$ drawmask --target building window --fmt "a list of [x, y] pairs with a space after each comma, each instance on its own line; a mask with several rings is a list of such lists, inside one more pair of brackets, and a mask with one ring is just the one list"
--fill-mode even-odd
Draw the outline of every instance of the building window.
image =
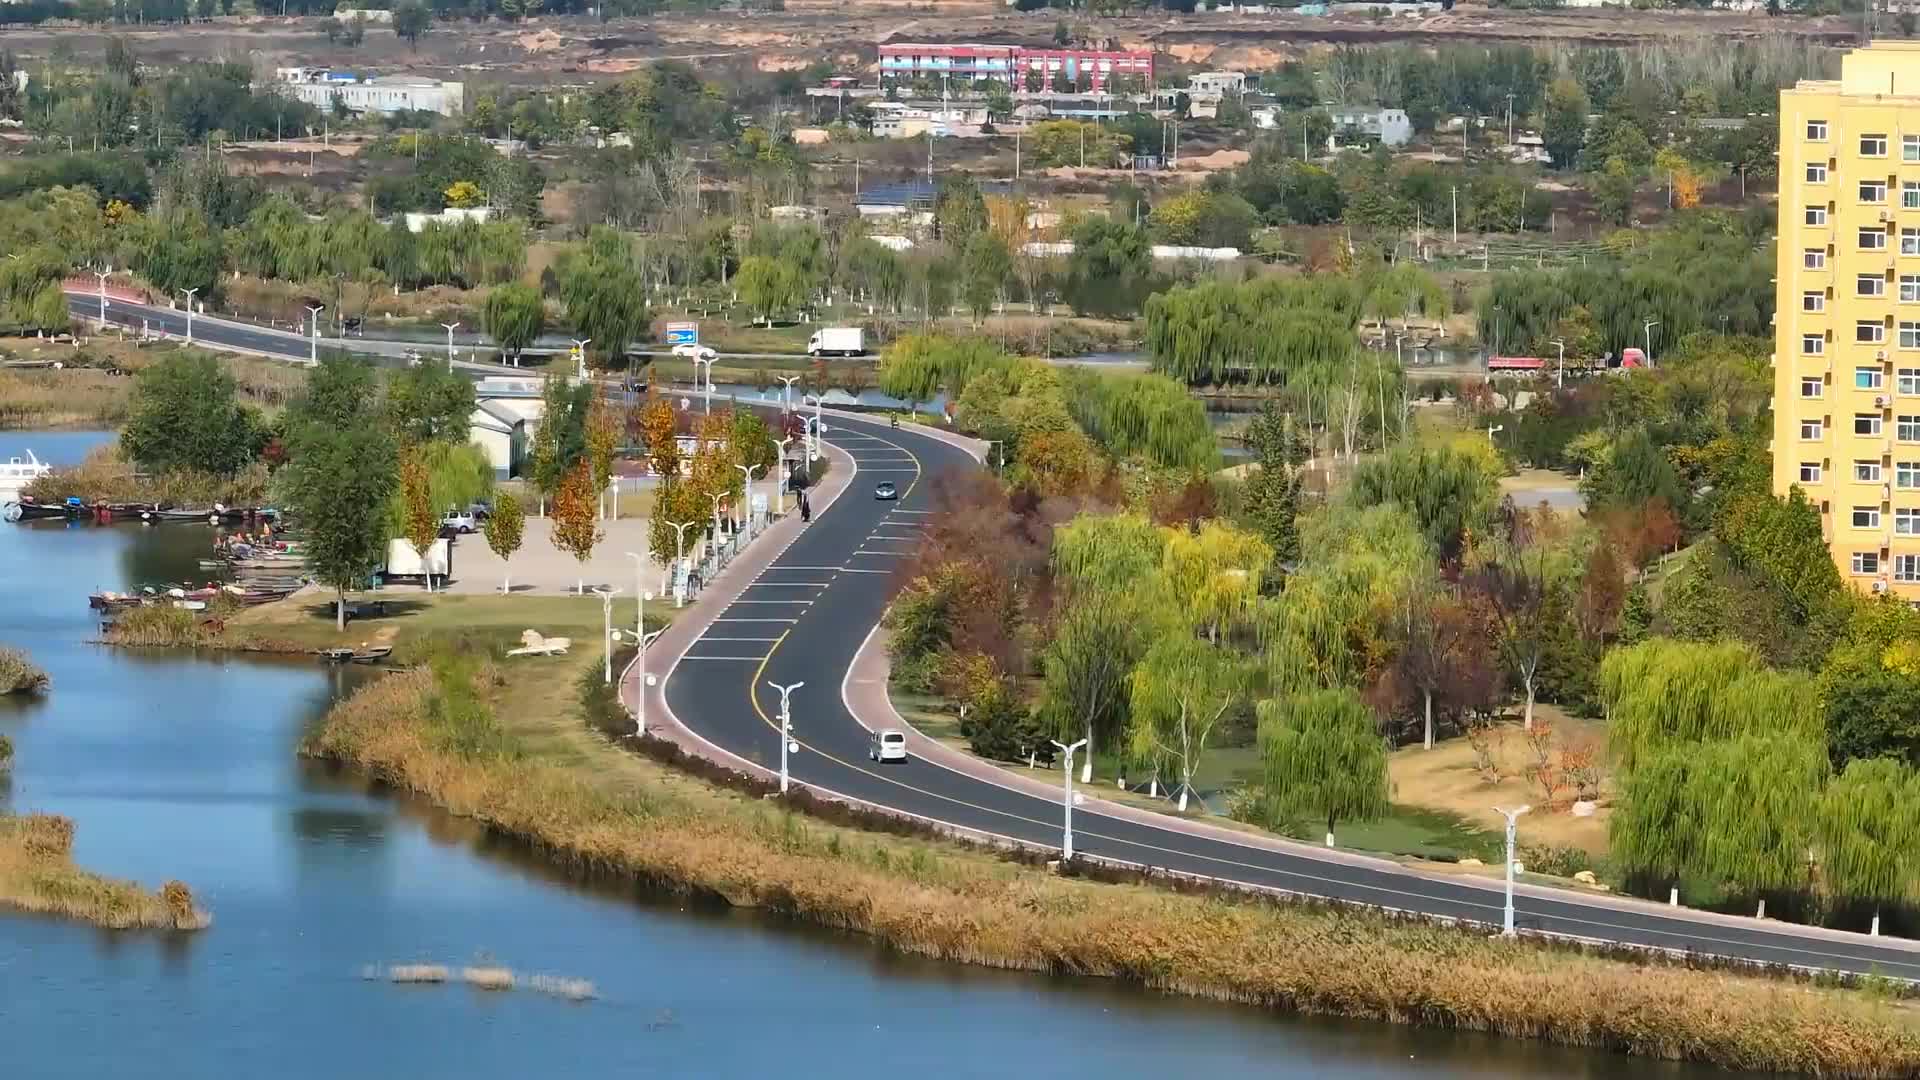
[[1853, 432], [1856, 436], [1875, 437], [1881, 435], [1883, 419], [1880, 413], [1856, 413], [1853, 419]]
[[1906, 395], [1913, 395], [1920, 394], [1920, 368], [1902, 368], [1897, 370], [1897, 388], [1899, 393]]
[[1824, 336], [1819, 334], [1807, 334], [1802, 336], [1802, 351], [1804, 355], [1813, 356], [1823, 355], [1824, 349]]
[[[1887, 234], [1885, 230], [1877, 226], [1861, 227], [1858, 232], [1858, 244], [1860, 249], [1864, 251], [1881, 251], [1887, 248]], [[1906, 248], [1906, 238], [1903, 230], [1902, 253], [1909, 253]], [[1916, 238], [1920, 240], [1920, 232], [1916, 232]]]
[[1881, 321], [1856, 321], [1855, 342], [1859, 344], [1878, 344], [1885, 341], [1885, 326]]
[[1811, 141], [1824, 141], [1827, 137], [1827, 123], [1823, 120], [1808, 120], [1806, 124], [1806, 140]]
[[1882, 368], [1861, 366], [1855, 368], [1854, 388], [1860, 390], [1879, 390], [1884, 386]]
[[1851, 561], [1852, 573], [1856, 575], [1877, 575], [1879, 571], [1879, 556], [1877, 552], [1870, 551], [1852, 552]]
[[1884, 295], [1885, 278], [1882, 274], [1857, 274], [1856, 279], [1856, 295], [1862, 297], [1878, 297]]
[[1902, 135], [1903, 162], [1920, 162], [1920, 135]]
[[1908, 461], [1906, 462], [1897, 462], [1895, 468], [1895, 487], [1902, 490], [1920, 490], [1920, 462]]
[[[1817, 313], [1824, 311], [1824, 293], [1820, 291], [1810, 291], [1803, 293], [1802, 309], [1806, 312]], [[1916, 291], [1920, 293], [1920, 279], [1916, 279]]]
[[1867, 134], [1859, 137], [1859, 155], [1866, 157], [1883, 157], [1887, 155], [1888, 143], [1887, 137], [1883, 134]]
[[1904, 321], [1899, 324], [1898, 344], [1901, 349], [1920, 349], [1920, 322], [1912, 322]]
[[1803, 377], [1800, 382], [1802, 398], [1819, 399], [1823, 394], [1824, 380], [1819, 377]]
[[1877, 460], [1859, 460], [1854, 462], [1853, 477], [1855, 482], [1877, 483], [1881, 482], [1881, 463]]
[[1901, 191], [1902, 200], [1901, 205], [1903, 209], [1920, 209], [1920, 182], [1910, 181], [1903, 181]]
[[1901, 275], [1899, 283], [1899, 297], [1902, 303], [1920, 302], [1920, 275]]
[[1804, 268], [1812, 270], [1820, 270], [1825, 268], [1826, 256], [1825, 250], [1820, 248], [1804, 249], [1803, 256], [1803, 262]]
[[1823, 162], [1809, 162], [1806, 167], [1806, 182], [1811, 183], [1824, 183], [1827, 178], [1827, 165]]
[[1920, 581], [1920, 555], [1894, 555], [1891, 560], [1892, 566], [1891, 572], [1893, 580], [1903, 582], [1909, 582]]
[[1887, 186], [1885, 180], [1864, 180], [1859, 183], [1858, 190], [1859, 201], [1863, 203], [1878, 204], [1886, 202]]
[[1900, 509], [1895, 511], [1894, 531], [1896, 535], [1907, 536], [1920, 535], [1920, 509]]
[[1802, 440], [1811, 441], [1819, 441], [1822, 437], [1823, 422], [1818, 419], [1800, 421], [1800, 436]]
[[1822, 465], [1817, 462], [1803, 462], [1799, 467], [1799, 482], [1807, 484], [1817, 484], [1821, 482], [1822, 476]]
[[1920, 229], [1908, 228], [1902, 228], [1900, 242], [1900, 254], [1905, 255], [1920, 255]]
[[1920, 442], [1920, 416], [1908, 415], [1896, 416], [1896, 439], [1903, 442]]
[[1851, 516], [1851, 523], [1854, 528], [1876, 529], [1880, 527], [1881, 513], [1879, 506], [1857, 506], [1852, 509]]

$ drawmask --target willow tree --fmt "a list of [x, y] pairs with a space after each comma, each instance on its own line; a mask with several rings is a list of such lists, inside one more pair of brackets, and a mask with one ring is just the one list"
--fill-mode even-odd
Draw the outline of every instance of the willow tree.
[[1218, 466], [1218, 444], [1202, 403], [1177, 382], [1159, 375], [1119, 375], [1075, 369], [1064, 380], [1065, 399], [1076, 422], [1111, 455], [1121, 459], [1139, 457], [1161, 467], [1210, 470]]
[[1220, 719], [1242, 699], [1249, 682], [1247, 667], [1234, 654], [1197, 639], [1183, 629], [1159, 635], [1129, 675], [1130, 707], [1128, 738], [1131, 758], [1153, 764], [1155, 790], [1161, 765], [1170, 765], [1178, 779], [1178, 809], [1184, 813], [1193, 792], [1192, 778]]
[[991, 341], [975, 338], [956, 338], [938, 334], [913, 334], [900, 337], [886, 349], [881, 360], [878, 377], [880, 389], [885, 393], [913, 404], [930, 400], [942, 390], [955, 397], [959, 396], [976, 375], [987, 370], [1006, 370], [1016, 362]]
[[1806, 674], [1766, 670], [1752, 647], [1736, 642], [1696, 643], [1654, 637], [1634, 646], [1612, 650], [1602, 661], [1599, 676], [1600, 697], [1607, 714], [1610, 749], [1618, 767], [1631, 772], [1666, 747], [1726, 740], [1749, 734], [1781, 734], [1824, 743], [1824, 717], [1815, 680]]
[[1839, 900], [1872, 905], [1877, 933], [1880, 907], [1920, 898], [1920, 776], [1903, 763], [1889, 758], [1852, 760], [1841, 775], [1829, 783], [1819, 803], [1817, 830], [1821, 874], [1828, 891]]
[[1612, 855], [1624, 871], [1650, 884], [1700, 879], [1747, 896], [1804, 886], [1818, 792], [1828, 772], [1824, 749], [1818, 741], [1787, 734], [1747, 734], [1730, 740], [1669, 744], [1641, 761], [1628, 774], [1609, 828]]
[[1395, 504], [1360, 509], [1337, 503], [1302, 520], [1303, 563], [1290, 575], [1281, 601], [1256, 611], [1272, 685], [1286, 693], [1358, 685], [1370, 668], [1387, 653], [1404, 620], [1405, 598], [1435, 574], [1431, 549], [1408, 515]]
[[651, 319], [646, 300], [646, 285], [638, 254], [623, 233], [597, 226], [590, 231], [585, 247], [568, 251], [555, 267], [569, 320], [583, 338], [590, 339], [591, 349], [607, 363], [622, 356], [630, 343], [645, 336]]
[[1347, 497], [1358, 507], [1394, 502], [1411, 514], [1431, 544], [1446, 558], [1459, 552], [1469, 534], [1484, 533], [1490, 523], [1499, 493], [1498, 478], [1479, 457], [1450, 447], [1400, 446], [1383, 456], [1364, 462], [1355, 470]]
[[1334, 847], [1337, 822], [1374, 819], [1388, 811], [1390, 786], [1384, 740], [1379, 733], [1372, 712], [1352, 689], [1341, 688], [1315, 691], [1261, 702], [1258, 707], [1258, 741], [1262, 770], [1253, 804], [1256, 816], [1267, 826], [1281, 829], [1303, 818], [1326, 822], [1325, 845]]
[[1146, 581], [1161, 565], [1169, 533], [1137, 513], [1093, 514], [1082, 514], [1054, 530], [1051, 558], [1056, 577], [1071, 590], [1095, 588], [1124, 589]]
[[1218, 645], [1222, 631], [1230, 631], [1249, 617], [1261, 593], [1263, 575], [1273, 558], [1273, 550], [1257, 534], [1209, 520], [1196, 532], [1172, 530], [1166, 540], [1161, 569], [1166, 585], [1194, 629], [1205, 635], [1209, 644]]

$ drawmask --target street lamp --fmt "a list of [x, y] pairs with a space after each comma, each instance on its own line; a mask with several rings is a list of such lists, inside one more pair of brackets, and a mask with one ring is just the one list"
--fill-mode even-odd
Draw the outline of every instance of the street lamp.
[[685, 598], [684, 565], [684, 539], [687, 529], [700, 523], [697, 521], [667, 522], [669, 526], [676, 529], [676, 556], [673, 576], [676, 608], [683, 607]]
[[1072, 785], [1073, 763], [1073, 756], [1081, 748], [1087, 745], [1088, 740], [1084, 738], [1069, 745], [1053, 739], [1053, 745], [1061, 749], [1064, 755], [1063, 770], [1063, 800], [1064, 814], [1063, 837], [1063, 860], [1071, 860], [1074, 854], [1073, 847], [1072, 817], [1073, 795]]
[[182, 289], [186, 299], [186, 330], [185, 337], [186, 343], [191, 344], [192, 338], [193, 300], [194, 294], [199, 291], [198, 287]]
[[645, 713], [646, 692], [655, 682], [654, 677], [648, 674], [645, 667], [645, 652], [652, 639], [665, 631], [657, 631], [651, 636], [646, 634], [644, 624], [644, 603], [653, 596], [644, 590], [644, 575], [647, 561], [640, 553], [626, 552], [627, 556], [636, 562], [636, 621], [635, 638], [637, 647], [636, 666], [639, 676], [639, 685], [636, 697], [636, 737], [642, 737], [646, 734]]
[[460, 325], [459, 320], [451, 323], [440, 324], [447, 330], [447, 354], [450, 366], [455, 359], [454, 342], [454, 332]]
[[1556, 389], [1564, 386], [1564, 359], [1565, 343], [1563, 339], [1555, 339], [1549, 343], [1556, 345], [1558, 349], [1558, 369], [1556, 379]]
[[590, 344], [592, 339], [569, 339], [572, 343], [574, 350], [577, 366], [577, 378], [586, 379], [586, 347]]
[[1487, 430], [1490, 445], [1494, 444], [1494, 435], [1499, 432], [1504, 430], [1504, 425], [1495, 425], [1490, 423]]
[[611, 645], [613, 638], [611, 615], [613, 597], [621, 591], [617, 588], [596, 587], [593, 592], [601, 597], [603, 604], [603, 683], [611, 685]]
[[310, 363], [317, 367], [317, 346], [319, 338], [319, 325], [318, 321], [319, 315], [325, 309], [323, 305], [307, 305], [306, 309], [311, 316], [312, 324], [310, 343]]
[[791, 402], [791, 391], [794, 383], [804, 376], [789, 376], [787, 377], [776, 377], [784, 384], [783, 393], [783, 413], [788, 414], [792, 413]]
[[753, 477], [753, 470], [766, 468], [764, 464], [743, 465], [737, 464], [733, 466], [743, 472], [743, 498], [741, 512], [742, 531], [747, 539], [751, 539], [751, 481]]
[[712, 492], [709, 497], [713, 500], [713, 531], [712, 550], [717, 551], [720, 542], [721, 528], [721, 521], [720, 506], [726, 494], [718, 492]]
[[807, 397], [811, 397], [814, 403], [815, 413], [809, 444], [809, 461], [816, 460], [820, 455], [820, 443], [824, 432], [821, 415], [821, 407], [823, 403], [823, 395], [817, 394], [803, 395], [803, 406]]
[[700, 347], [691, 358], [696, 366], [697, 379], [699, 365], [705, 364], [705, 378], [703, 402], [703, 415], [710, 414], [713, 387], [712, 376], [713, 365], [718, 359], [717, 354], [710, 348]]
[[790, 752], [797, 751], [798, 743], [791, 738], [792, 728], [790, 710], [790, 696], [791, 692], [804, 686], [804, 681], [784, 686], [768, 680], [768, 685], [778, 691], [781, 696], [780, 719], [780, 763], [779, 790], [782, 795], [787, 794], [789, 787], [789, 771], [788, 760]]
[[997, 454], [996, 469], [997, 473], [1003, 475], [1004, 467], [1004, 440], [987, 440], [990, 451]]
[[1518, 817], [1528, 812], [1531, 806], [1523, 805], [1516, 809], [1508, 810], [1497, 807], [1492, 808], [1504, 817], [1506, 822], [1506, 856], [1504, 924], [1503, 935], [1510, 937], [1515, 936], [1514, 875], [1517, 822]]
[[1649, 320], [1644, 323], [1646, 344], [1646, 360], [1649, 367], [1651, 367], [1653, 360], [1651, 344], [1651, 332], [1652, 328], [1662, 325], [1658, 320]]
[[95, 276], [99, 279], [99, 320], [104, 331], [107, 319], [106, 312], [108, 302], [105, 287], [107, 279], [111, 276], [111, 269], [104, 271], [94, 271]]

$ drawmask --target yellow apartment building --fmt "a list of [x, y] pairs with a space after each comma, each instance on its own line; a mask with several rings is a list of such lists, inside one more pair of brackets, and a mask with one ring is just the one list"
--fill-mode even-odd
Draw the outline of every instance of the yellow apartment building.
[[1842, 576], [1863, 592], [1887, 592], [1920, 601], [1920, 41], [1879, 42], [1844, 55], [1839, 81], [1803, 81], [1781, 93], [1773, 457], [1774, 489], [1782, 494], [1798, 484], [1819, 509], [1828, 546]]

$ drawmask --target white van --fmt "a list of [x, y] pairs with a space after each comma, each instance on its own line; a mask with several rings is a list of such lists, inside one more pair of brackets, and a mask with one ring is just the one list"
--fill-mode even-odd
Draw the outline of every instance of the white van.
[[906, 740], [903, 731], [886, 729], [874, 732], [870, 740], [869, 756], [872, 761], [883, 764], [890, 761], [903, 762], [907, 760]]

